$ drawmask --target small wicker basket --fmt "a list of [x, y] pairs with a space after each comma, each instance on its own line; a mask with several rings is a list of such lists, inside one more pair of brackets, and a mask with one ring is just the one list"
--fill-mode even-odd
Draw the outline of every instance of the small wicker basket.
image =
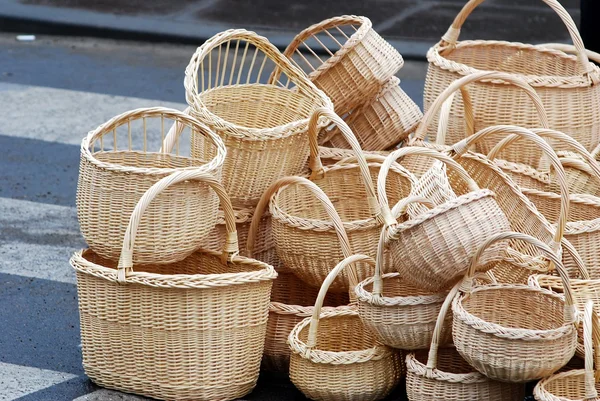
[[[118, 263], [103, 258], [89, 249], [76, 252], [70, 261], [77, 274], [77, 279], [84, 371], [94, 382], [104, 387], [161, 399], [192, 400], [234, 400], [252, 391], [257, 381], [263, 349], [272, 281], [277, 275], [272, 266], [255, 260], [239, 256], [233, 211], [227, 195], [217, 180], [206, 173], [195, 171], [183, 171], [163, 178], [143, 195], [133, 212], [123, 242], [123, 249]], [[228, 235], [223, 252], [200, 250], [182, 261], [172, 264], [146, 264], [133, 266], [132, 256], [140, 220], [151, 201], [163, 190], [172, 185], [200, 179], [215, 191], [220, 199], [227, 223]]]
[[290, 334], [288, 340], [292, 352], [290, 363], [290, 378], [294, 385], [310, 399], [322, 401], [375, 401], [383, 398], [395, 388], [402, 375], [401, 355], [398, 351], [378, 343], [373, 335], [362, 323], [355, 309], [333, 311], [329, 313], [321, 313], [321, 307], [329, 286], [341, 270], [360, 261], [374, 265], [375, 261], [366, 255], [353, 255], [339, 263], [330, 273], [321, 287], [314, 309], [312, 317], [305, 319], [296, 326]]
[[[78, 217], [83, 237], [96, 254], [107, 259], [118, 260], [124, 235], [132, 212], [142, 195], [160, 179], [178, 171], [203, 171], [218, 177], [225, 159], [226, 151], [222, 140], [206, 126], [189, 116], [176, 110], [157, 107], [131, 110], [113, 118], [89, 133], [82, 141], [80, 166], [76, 200]], [[214, 227], [217, 219], [218, 200], [205, 182], [191, 181], [172, 186], [162, 193], [148, 209], [140, 222], [137, 234], [137, 245], [133, 255], [134, 263], [170, 263], [182, 260], [191, 254]], [[148, 148], [156, 145], [157, 150], [160, 146], [160, 141], [165, 135], [165, 126], [170, 120], [178, 122], [180, 129], [173, 139], [178, 145], [173, 152], [151, 152]], [[207, 148], [212, 149], [210, 158], [204, 155], [184, 156], [181, 149], [187, 144], [179, 138], [189, 133], [191, 142], [198, 137], [207, 138]], [[174, 232], [173, 227], [180, 228]]]
[[[466, 277], [461, 288], [462, 294], [453, 301], [453, 339], [457, 350], [470, 365], [491, 379], [510, 382], [526, 382], [546, 377], [555, 372], [568, 363], [575, 353], [577, 344], [576, 313], [568, 278], [559, 257], [544, 243], [528, 235], [512, 232], [497, 235], [488, 239], [474, 255]], [[563, 282], [565, 290], [564, 297], [551, 291], [531, 287], [521, 284], [494, 284], [473, 287], [472, 277], [478, 266], [481, 256], [491, 244], [509, 239], [523, 241], [538, 248], [553, 262]]]
[[[383, 84], [402, 68], [404, 61], [398, 51], [375, 32], [369, 19], [361, 16], [345, 15], [324, 20], [307, 28], [295, 37], [283, 53], [307, 73], [311, 81], [328, 95], [333, 103], [337, 114], [343, 115], [350, 111], [375, 95]], [[324, 60], [316, 54], [324, 50], [330, 57]], [[308, 60], [313, 57], [317, 57], [319, 65], [315, 66]], [[278, 75], [273, 73], [272, 79]], [[317, 48], [316, 53], [311, 47]]]

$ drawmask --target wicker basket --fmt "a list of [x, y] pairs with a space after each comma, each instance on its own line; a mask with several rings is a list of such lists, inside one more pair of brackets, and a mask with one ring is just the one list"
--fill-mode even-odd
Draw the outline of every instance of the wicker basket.
[[[272, 281], [277, 275], [272, 267], [264, 263], [237, 255], [237, 240], [233, 210], [225, 192], [216, 179], [205, 173], [185, 170], [163, 178], [142, 196], [131, 217], [123, 243], [123, 250], [118, 264], [103, 258], [90, 250], [76, 252], [70, 260], [77, 274], [83, 362], [86, 373], [93, 381], [101, 386], [161, 399], [193, 400], [227, 400], [239, 398], [250, 392], [257, 382], [263, 349]], [[227, 219], [228, 239], [222, 253], [201, 249], [179, 263], [137, 265], [133, 271], [132, 253], [141, 216], [158, 193], [169, 186], [192, 180], [200, 180], [211, 187], [219, 197]]]
[[423, 350], [408, 354], [406, 358], [407, 370], [406, 387], [409, 401], [468, 401], [479, 400], [502, 401], [521, 401], [524, 397], [524, 386], [519, 384], [505, 383], [491, 380], [473, 369], [458, 353], [454, 347], [439, 348], [439, 340], [443, 337], [442, 328], [446, 323], [449, 306], [458, 293], [458, 283], [447, 296], [439, 311], [429, 352]]
[[[341, 161], [354, 156], [354, 152], [352, 149], [338, 148], [334, 148], [322, 146], [319, 146], [319, 156], [323, 165], [326, 166], [331, 166]], [[389, 155], [390, 151], [362, 151], [367, 156], [371, 155], [384, 157]]]
[[[309, 153], [308, 120], [318, 107], [334, 108], [331, 102], [323, 92], [315, 87], [300, 69], [294, 66], [265, 38], [244, 30], [229, 30], [216, 35], [197, 49], [186, 69], [185, 85], [187, 102], [191, 107], [191, 114], [213, 128], [223, 139], [229, 153], [223, 168], [223, 183], [236, 207], [254, 206], [267, 187], [278, 178], [300, 174], [304, 170]], [[276, 71], [286, 74], [275, 84], [264, 84], [270, 71]], [[198, 140], [192, 148], [192, 152], [204, 152], [204, 143]], [[321, 128], [329, 122], [322, 118], [318, 124]]]
[[[265, 207], [269, 204], [277, 253], [286, 267], [290, 269], [307, 284], [314, 287], [320, 287], [327, 275], [345, 255], [339, 245], [339, 235], [331, 221], [331, 213], [327, 213], [319, 203], [321, 201], [307, 185], [302, 185], [302, 180], [294, 178], [288, 178], [273, 184], [263, 195], [255, 213], [255, 218], [259, 217]], [[376, 256], [380, 230], [384, 224], [380, 221], [379, 210], [372, 175], [377, 174], [380, 164], [367, 162], [347, 125], [337, 116], [330, 112], [323, 111], [326, 117], [341, 127], [344, 134], [352, 144], [358, 158], [354, 161], [349, 159], [332, 167], [323, 169], [316, 151], [317, 147], [314, 143], [311, 165], [313, 173], [313, 181], [333, 204], [342, 221], [353, 251]], [[409, 195], [412, 183], [416, 180], [409, 172], [395, 164], [387, 189], [395, 202]], [[347, 275], [345, 271], [333, 283], [330, 290], [334, 292], [348, 292], [349, 284]], [[358, 282], [374, 274], [369, 264], [358, 263], [356, 267]], [[390, 255], [386, 253], [383, 267], [385, 272], [392, 271], [392, 264]], [[310, 121], [315, 122], [319, 118], [316, 113]]]
[[[407, 138], [416, 128], [423, 116], [421, 110], [403, 90], [399, 85], [401, 81], [396, 77], [392, 77], [380, 90], [374, 97], [355, 109], [344, 119], [355, 134], [362, 149], [368, 151], [379, 151], [391, 148], [397, 145]], [[325, 143], [334, 148], [348, 148], [347, 141], [340, 135], [339, 130], [335, 129], [320, 138], [320, 143]]]
[[[203, 124], [183, 113], [175, 110], [162, 108], [146, 108], [129, 111], [113, 118], [89, 133], [82, 141], [79, 177], [76, 203], [81, 232], [87, 243], [98, 255], [107, 259], [118, 260], [124, 235], [132, 212], [142, 195], [154, 184], [164, 177], [178, 171], [203, 171], [219, 177], [226, 152], [222, 140]], [[182, 260], [192, 253], [215, 225], [217, 217], [218, 200], [203, 181], [181, 182], [165, 190], [148, 209], [140, 222], [137, 234], [137, 245], [133, 255], [134, 263], [170, 263]], [[212, 155], [207, 158], [198, 155], [191, 157], [182, 155], [180, 136], [189, 134], [192, 142], [198, 137], [208, 138]], [[158, 150], [165, 133], [165, 124], [171, 120], [178, 122], [181, 130], [173, 137], [179, 146], [172, 152], [152, 152], [147, 149], [154, 146]], [[180, 228], [175, 233], [171, 227]]]
[[[582, 40], [572, 19], [564, 8], [555, 0], [544, 0], [560, 17], [568, 30], [577, 50], [578, 56], [571, 55], [559, 50], [529, 44], [479, 40], [458, 42], [462, 24], [482, 0], [470, 0], [462, 9], [440, 42], [428, 51], [429, 67], [425, 85], [424, 106], [426, 111], [437, 96], [456, 79], [482, 71], [502, 71], [524, 80], [535, 89], [548, 111], [549, 127], [571, 135], [590, 151], [600, 142], [600, 115], [597, 111], [600, 105], [600, 68], [589, 62]], [[468, 92], [476, 110], [475, 131], [500, 123], [509, 123], [524, 127], [540, 127], [536, 112], [522, 92], [501, 81], [474, 83]], [[464, 125], [464, 111], [459, 101], [451, 115], [447, 143], [451, 144], [463, 139]], [[533, 166], [530, 161], [518, 157], [530, 153], [520, 147], [508, 159]]]
[[[376, 33], [369, 18], [360, 16], [345, 15], [328, 19], [307, 28], [298, 34], [283, 53], [307, 73], [311, 81], [331, 98], [337, 114], [341, 115], [345, 114], [374, 96], [385, 82], [401, 69], [404, 62], [397, 50]], [[324, 50], [330, 57], [324, 60], [316, 54]], [[314, 67], [308, 59], [315, 56], [320, 64]]]
[[[407, 147], [392, 152], [387, 158], [380, 171], [378, 181], [378, 192], [383, 214], [387, 225], [387, 239], [396, 269], [407, 282], [419, 288], [434, 292], [439, 292], [450, 287], [463, 276], [468, 267], [472, 254], [489, 238], [495, 234], [510, 230], [509, 221], [494, 199], [494, 193], [487, 189], [480, 189], [476, 183], [461, 166], [449, 157], [432, 149], [416, 147]], [[455, 171], [468, 187], [469, 191], [439, 206], [399, 223], [391, 215], [386, 194], [386, 179], [390, 164], [406, 155], [416, 155], [433, 158], [442, 162]], [[498, 243], [490, 249], [481, 265], [481, 271], [485, 271], [487, 265], [501, 258], [506, 248], [505, 243]]]
[[598, 322], [593, 309], [594, 305], [592, 301], [588, 301], [585, 306], [583, 324], [583, 330], [585, 338], [585, 365], [584, 369], [573, 370], [556, 374], [541, 380], [534, 389], [534, 396], [537, 401], [560, 401], [575, 400], [579, 401], [594, 400], [598, 399], [599, 379], [597, 370], [599, 361], [597, 360], [598, 354], [594, 352], [600, 344]]
[[290, 363], [290, 378], [294, 385], [310, 399], [324, 401], [372, 401], [382, 399], [394, 389], [401, 377], [401, 354], [397, 351], [379, 344], [371, 332], [364, 327], [355, 309], [339, 310], [329, 313], [321, 313], [322, 302], [329, 287], [341, 270], [360, 261], [375, 265], [374, 259], [364, 255], [353, 255], [339, 263], [329, 274], [319, 292], [312, 317], [305, 319], [296, 326], [290, 334], [288, 340], [292, 352]]
[[[576, 313], [569, 285], [569, 280], [558, 256], [544, 243], [528, 235], [512, 232], [500, 234], [487, 240], [475, 254], [461, 289], [464, 293], [456, 298], [453, 303], [453, 338], [456, 348], [461, 355], [471, 366], [492, 379], [511, 382], [525, 382], [546, 377], [555, 372], [568, 363], [575, 353], [577, 342]], [[524, 241], [544, 252], [547, 258], [553, 262], [564, 283], [565, 291], [564, 297], [551, 291], [535, 288], [521, 284], [496, 284], [473, 287], [471, 278], [479, 265], [481, 255], [488, 250], [489, 245], [507, 239]]]
[[[364, 325], [375, 334], [380, 342], [391, 347], [407, 350], [427, 349], [430, 345], [441, 306], [447, 296], [447, 292], [433, 293], [421, 289], [407, 283], [399, 273], [389, 273], [382, 276], [381, 265], [385, 243], [385, 233], [382, 229], [376, 262], [375, 275], [361, 282], [355, 289], [359, 310], [359, 315]], [[451, 342], [451, 314], [445, 321], [442, 334], [438, 341], [441, 346]]]

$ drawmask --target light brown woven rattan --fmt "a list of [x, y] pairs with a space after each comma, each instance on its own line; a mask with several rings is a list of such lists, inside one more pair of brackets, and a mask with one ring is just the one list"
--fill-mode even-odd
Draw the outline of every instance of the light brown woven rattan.
[[[345, 120], [354, 133], [362, 149], [368, 151], [381, 151], [395, 146], [407, 138], [416, 128], [423, 116], [419, 108], [400, 86], [400, 81], [397, 77], [393, 77], [384, 84], [376, 95], [349, 113]], [[347, 148], [348, 144], [335, 128], [320, 138], [320, 143], [324, 143], [334, 148]]]
[[534, 387], [534, 396], [537, 401], [566, 401], [570, 400], [585, 401], [598, 400], [598, 388], [599, 374], [596, 369], [598, 368], [598, 354], [597, 350], [600, 343], [597, 318], [593, 313], [594, 305], [592, 301], [588, 301], [585, 306], [583, 322], [583, 329], [585, 345], [585, 364], [584, 369], [580, 369], [559, 373], [543, 379]]
[[[435, 292], [448, 289], [463, 276], [468, 267], [472, 255], [490, 236], [509, 230], [509, 221], [494, 199], [494, 193], [487, 189], [480, 189], [477, 184], [458, 163], [446, 155], [431, 149], [412, 146], [396, 150], [387, 157], [380, 171], [378, 179], [378, 192], [383, 215], [387, 226], [387, 238], [394, 263], [394, 267], [407, 282], [419, 288]], [[391, 163], [407, 155], [433, 158], [442, 162], [455, 172], [468, 188], [465, 193], [442, 204], [399, 223], [391, 215], [386, 194], [386, 177]], [[485, 271], [487, 265], [501, 258], [506, 248], [506, 243], [498, 243], [490, 249], [481, 265], [481, 271]]]
[[[521, 233], [510, 232], [499, 234], [487, 240], [473, 256], [472, 263], [461, 287], [462, 294], [453, 301], [453, 338], [456, 348], [461, 355], [471, 366], [492, 379], [511, 382], [525, 382], [542, 378], [552, 374], [569, 362], [575, 352], [577, 343], [576, 312], [567, 275], [558, 256], [547, 245], [532, 237]], [[547, 258], [553, 262], [563, 282], [565, 290], [564, 297], [554, 292], [521, 284], [494, 284], [473, 287], [473, 274], [477, 270], [481, 257], [491, 244], [508, 239], [524, 241], [538, 248]]]
[[[314, 287], [320, 287], [327, 275], [345, 255], [339, 245], [339, 239], [336, 231], [324, 209], [318, 205], [318, 201], [305, 185], [287, 185], [291, 181], [281, 181], [271, 186], [263, 195], [253, 218], [258, 219], [268, 204], [272, 218], [273, 232], [277, 252], [282, 262], [306, 283]], [[375, 256], [382, 224], [372, 176], [377, 174], [380, 163], [368, 163], [351, 131], [341, 118], [324, 109], [312, 116], [310, 130], [314, 127], [320, 113], [340, 127], [344, 135], [352, 145], [356, 156], [355, 160], [346, 160], [324, 169], [320, 163], [316, 141], [312, 142], [311, 168], [312, 172], [312, 181], [323, 191], [333, 204], [342, 221], [353, 251]], [[408, 196], [414, 177], [399, 165], [395, 165], [387, 188], [394, 202]], [[330, 290], [336, 292], [348, 292], [348, 279], [345, 271], [333, 283]], [[374, 275], [369, 264], [356, 263], [356, 269], [359, 281]], [[383, 266], [385, 273], [393, 270], [390, 254], [386, 253]]]
[[[133, 212], [123, 242], [123, 249], [118, 263], [107, 260], [90, 250], [77, 251], [70, 260], [77, 274], [83, 362], [86, 373], [92, 380], [102, 386], [161, 399], [194, 400], [226, 400], [239, 398], [252, 390], [256, 383], [263, 349], [272, 281], [277, 275], [272, 266], [238, 255], [233, 208], [218, 180], [205, 173], [196, 171], [175, 172], [159, 181], [143, 195]], [[222, 252], [199, 250], [184, 260], [173, 264], [136, 264], [134, 272], [132, 257], [139, 221], [150, 203], [163, 190], [174, 184], [201, 179], [219, 195], [227, 223], [228, 237]]]
[[[375, 95], [383, 84], [401, 68], [404, 62], [401, 55], [373, 29], [371, 21], [366, 17], [350, 15], [344, 15], [324, 20], [305, 29], [296, 36], [283, 53], [307, 73], [311, 81], [331, 98], [337, 114], [342, 115], [350, 111]], [[313, 65], [308, 59], [317, 58], [318, 65]], [[318, 53], [325, 53], [329, 56], [322, 58]]]
[[[189, 116], [176, 110], [157, 107], [132, 110], [116, 116], [89, 133], [82, 141], [80, 167], [76, 203], [81, 232], [87, 243], [97, 254], [108, 259], [119, 260], [121, 244], [131, 214], [142, 195], [156, 182], [174, 172], [197, 170], [209, 173], [219, 178], [226, 152], [223, 142], [208, 127]], [[149, 208], [140, 221], [133, 258], [135, 263], [170, 263], [184, 259], [196, 249], [214, 226], [217, 218], [218, 200], [203, 181], [181, 182], [163, 192]], [[207, 148], [211, 148], [211, 156], [201, 155], [185, 156], [180, 149], [186, 144], [179, 137], [188, 134], [193, 142], [196, 137], [207, 138]], [[173, 152], [166, 153], [148, 150], [153, 147], [157, 150], [171, 120], [179, 123], [180, 131], [174, 138], [178, 145]]]
[[[330, 166], [336, 163], [354, 155], [354, 151], [352, 149], [338, 148], [334, 148], [322, 146], [319, 146], [319, 156], [324, 166]], [[387, 151], [362, 151], [366, 155], [386, 156], [391, 152]]]
[[406, 387], [409, 401], [462, 401], [485, 400], [510, 401], [521, 401], [524, 397], [524, 386], [519, 384], [505, 383], [491, 380], [475, 370], [463, 359], [454, 347], [440, 348], [440, 341], [444, 336], [442, 327], [446, 325], [449, 306], [457, 294], [459, 285], [458, 282], [446, 297], [439, 311], [429, 352], [425, 351], [419, 351], [408, 354], [406, 358], [407, 372]]
[[[305, 74], [280, 53], [266, 38], [245, 30], [228, 30], [214, 36], [197, 49], [187, 66], [185, 79], [186, 99], [191, 109], [190, 113], [214, 129], [217, 134], [222, 137], [228, 150], [228, 156], [223, 167], [223, 183], [236, 207], [254, 206], [262, 194], [271, 183], [280, 177], [298, 175], [304, 170], [309, 155], [308, 120], [318, 107], [334, 108], [329, 98], [310, 81]], [[284, 74], [272, 84], [264, 84], [270, 72], [276, 70]], [[193, 153], [204, 151], [203, 141], [197, 141], [192, 148]], [[329, 122], [323, 119], [317, 124], [323, 128]]]
[[[600, 142], [600, 115], [597, 111], [600, 106], [600, 69], [590, 62], [575, 24], [566, 10], [555, 0], [544, 0], [559, 16], [567, 28], [577, 50], [577, 57], [552, 48], [519, 43], [484, 40], [458, 41], [462, 25], [471, 13], [484, 0], [470, 0], [459, 13], [441, 41], [428, 51], [429, 67], [425, 85], [424, 106], [426, 111], [438, 95], [456, 79], [482, 71], [501, 71], [523, 79], [536, 90], [548, 112], [550, 127], [571, 135], [590, 151]], [[469, 90], [471, 100], [476, 110], [475, 131], [500, 123], [509, 123], [524, 127], [540, 127], [537, 112], [522, 93], [502, 80], [474, 83]], [[462, 105], [459, 101], [453, 109], [450, 119], [447, 143], [451, 144], [463, 138], [464, 118]], [[530, 153], [520, 148], [508, 160], [534, 165], [528, 161], [517, 157]]]
[[292, 352], [290, 363], [290, 378], [294, 385], [310, 399], [324, 401], [372, 401], [382, 399], [397, 385], [402, 373], [401, 355], [398, 351], [378, 343], [373, 335], [362, 323], [355, 309], [337, 310], [327, 313], [321, 313], [322, 303], [329, 287], [341, 270], [358, 262], [368, 263], [374, 266], [375, 261], [366, 255], [353, 255], [339, 263], [328, 275], [321, 288], [311, 317], [305, 319], [296, 326], [290, 334], [288, 340]]

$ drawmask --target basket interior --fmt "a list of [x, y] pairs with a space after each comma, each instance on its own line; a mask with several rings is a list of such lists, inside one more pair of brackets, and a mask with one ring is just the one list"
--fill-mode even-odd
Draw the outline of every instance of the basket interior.
[[[280, 271], [277, 278], [274, 280], [271, 295], [271, 301], [278, 302], [289, 305], [308, 306], [314, 305], [320, 288], [314, 287], [310, 287], [303, 282], [292, 273], [288, 271]], [[349, 297], [347, 293], [338, 293], [328, 292], [323, 302], [323, 306], [334, 306], [347, 305], [349, 302]]]
[[[320, 319], [317, 337], [317, 343], [315, 349], [332, 352], [343, 352], [364, 350], [372, 348], [377, 345], [375, 338], [370, 331], [366, 329], [357, 315], [349, 316], [332, 315], [323, 317]], [[309, 324], [299, 332], [299, 338], [304, 344], [308, 339]]]
[[463, 42], [456, 49], [443, 56], [448, 59], [481, 70], [491, 70], [510, 73], [526, 75], [571, 77], [582, 75], [579, 66], [575, 57], [557, 57], [552, 53], [544, 52], [534, 48], [528, 49], [508, 44], [488, 45], [469, 44]]
[[[143, 272], [164, 275], [185, 275], [237, 273], [265, 270], [265, 266], [249, 259], [244, 260], [240, 258], [238, 262], [223, 264], [220, 259], [220, 254], [216, 252], [195, 252], [190, 256], [179, 262], [167, 264], [141, 264], [132, 266], [135, 272]], [[92, 263], [108, 268], [117, 270], [118, 261], [109, 260], [100, 256], [89, 249], [83, 252], [83, 258]]]
[[[550, 198], [543, 196], [539, 196], [535, 194], [527, 194], [528, 198], [532, 201], [537, 208], [550, 222], [554, 223], [558, 221], [560, 210], [560, 198]], [[593, 204], [588, 204], [581, 202], [570, 202], [568, 218], [569, 222], [594, 220], [600, 217], [600, 207]]]
[[[363, 180], [358, 167], [349, 169], [336, 169], [326, 172], [325, 177], [314, 181], [328, 196], [343, 222], [348, 222], [368, 219], [372, 217], [366, 201], [367, 195]], [[303, 185], [290, 185], [281, 190], [279, 194], [278, 205], [282, 212], [292, 216], [309, 219], [324, 221], [330, 221], [326, 211], [311, 191]], [[405, 178], [390, 170], [386, 186], [390, 207], [400, 200], [408, 196], [410, 192], [410, 183]], [[379, 171], [379, 167], [370, 167], [371, 178], [376, 189], [376, 180]]]
[[537, 291], [525, 291], [521, 289], [495, 288], [474, 292], [463, 299], [462, 304], [464, 309], [471, 314], [487, 322], [497, 324], [507, 328], [517, 328], [531, 330], [550, 330], [564, 326], [564, 302], [557, 297]]
[[[475, 372], [475, 371], [460, 355], [454, 347], [438, 348], [438, 357], [436, 367], [439, 370], [443, 372], [455, 374], [467, 374]], [[420, 363], [425, 366], [427, 365], [428, 355], [428, 350], [422, 350], [415, 352], [415, 359]]]
[[[436, 293], [418, 288], [408, 283], [399, 276], [392, 277], [383, 277], [383, 296], [392, 298], [397, 297], [412, 297], [425, 296], [438, 295]], [[364, 286], [365, 290], [371, 293], [373, 292], [373, 283], [369, 283]]]
[[[557, 397], [561, 397], [561, 399], [572, 400], [584, 400], [586, 395], [585, 376], [584, 370], [577, 372], [579, 374], [567, 375], [556, 378], [551, 378], [544, 383], [544, 389], [548, 392]], [[600, 391], [600, 383], [596, 383], [595, 387], [597, 391]]]

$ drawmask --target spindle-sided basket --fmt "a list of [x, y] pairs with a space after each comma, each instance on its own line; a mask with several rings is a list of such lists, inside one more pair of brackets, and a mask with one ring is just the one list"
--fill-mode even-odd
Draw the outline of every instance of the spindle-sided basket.
[[[174, 172], [199, 170], [219, 177], [226, 153], [222, 140], [206, 126], [188, 115], [176, 110], [161, 108], [145, 108], [126, 112], [113, 118], [89, 133], [83, 140], [81, 146], [81, 157], [76, 201], [78, 217], [83, 237], [96, 254], [107, 259], [118, 260], [124, 235], [132, 212], [143, 194], [155, 183]], [[201, 181], [188, 181], [172, 186], [161, 193], [141, 218], [136, 237], [136, 247], [133, 252], [134, 263], [170, 263], [180, 261], [191, 254], [214, 227], [217, 219], [218, 200], [207, 184]], [[208, 157], [201, 155], [185, 156], [181, 148], [191, 145], [180, 137], [189, 133], [191, 143], [201, 136], [212, 154]], [[178, 123], [180, 130], [172, 138], [177, 145], [172, 152], [159, 152], [161, 142], [171, 121]]]
[[[123, 242], [123, 249], [118, 263], [103, 258], [89, 249], [76, 252], [70, 261], [77, 273], [83, 363], [86, 374], [96, 383], [105, 387], [161, 399], [194, 400], [230, 400], [239, 398], [250, 392], [257, 382], [263, 349], [272, 281], [278, 275], [271, 266], [255, 260], [239, 256], [232, 205], [218, 180], [205, 173], [194, 171], [173, 173], [152, 186], [142, 197], [133, 212]], [[180, 262], [169, 264], [135, 264], [135, 271], [132, 257], [139, 222], [150, 202], [163, 190], [180, 182], [189, 182], [201, 180], [215, 191], [220, 199], [227, 223], [228, 237], [222, 252], [199, 250]], [[181, 226], [173, 226], [168, 230], [177, 231]]]

